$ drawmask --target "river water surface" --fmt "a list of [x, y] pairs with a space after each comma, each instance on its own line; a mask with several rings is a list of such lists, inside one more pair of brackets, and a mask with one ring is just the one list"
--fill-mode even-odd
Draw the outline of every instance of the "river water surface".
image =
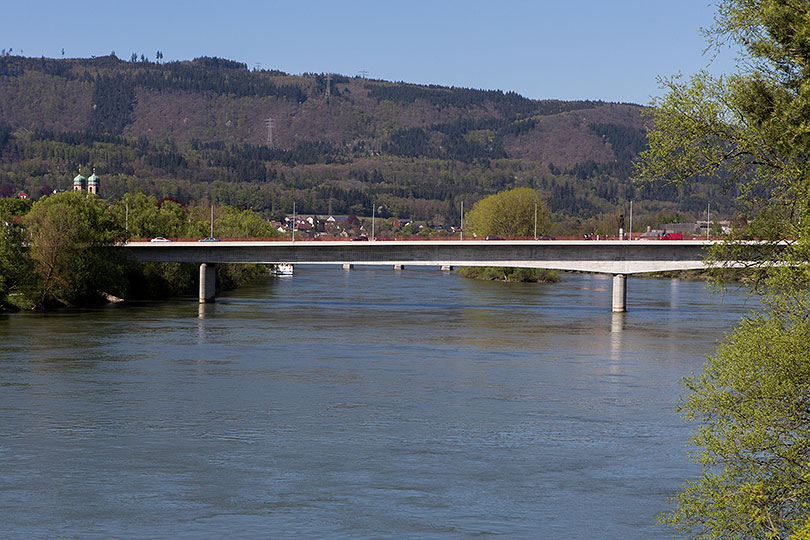
[[201, 306], [189, 299], [46, 314], [0, 314], [0, 538], [454, 538], [458, 537], [647, 539], [672, 537], [654, 521], [685, 478], [698, 472], [685, 458], [690, 427], [672, 410], [682, 392], [681, 378], [698, 369], [719, 340], [755, 303], [743, 293], [710, 294], [701, 282], [628, 279], [628, 314], [610, 314], [612, 277], [572, 274], [551, 285], [478, 282], [434, 269], [340, 268], [299, 266], [293, 277], [267, 278], [218, 298], [217, 304]]

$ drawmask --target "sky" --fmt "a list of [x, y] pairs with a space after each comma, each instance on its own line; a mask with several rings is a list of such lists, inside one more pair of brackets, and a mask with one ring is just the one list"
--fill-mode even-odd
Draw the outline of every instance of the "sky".
[[289, 73], [335, 73], [351, 76], [366, 72], [367, 78], [515, 92], [532, 99], [595, 100], [648, 104], [653, 96], [664, 95], [657, 79], [707, 69], [716, 74], [734, 71], [734, 55], [728, 50], [713, 59], [699, 30], [711, 25], [716, 10], [709, 0], [431, 0], [349, 0], [165, 1], [32, 0], [5, 3], [0, 22], [0, 48], [31, 57], [72, 57], [115, 54], [126, 61], [135, 53], [154, 60], [158, 50], [163, 53], [163, 62], [213, 56], [239, 61], [252, 68], [276, 69]]

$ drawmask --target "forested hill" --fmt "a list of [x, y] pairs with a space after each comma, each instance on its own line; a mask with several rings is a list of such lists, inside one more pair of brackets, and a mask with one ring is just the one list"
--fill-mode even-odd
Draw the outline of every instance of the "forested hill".
[[368, 214], [373, 200], [387, 214], [434, 221], [454, 220], [462, 199], [471, 205], [477, 199], [503, 189], [526, 186], [540, 190], [559, 219], [581, 220], [615, 212], [626, 201], [636, 200], [650, 212], [699, 213], [709, 197], [720, 207], [717, 185], [704, 183], [686, 188], [630, 186], [631, 161], [646, 144], [640, 106], [592, 101], [531, 100], [512, 92], [418, 85], [325, 74], [290, 75], [274, 70], [249, 70], [245, 64], [217, 58], [200, 58], [187, 62], [154, 63], [133, 55], [129, 62], [112, 56], [87, 59], [42, 59], [0, 56], [0, 197], [23, 189], [35, 196], [54, 189], [68, 189], [78, 169], [86, 176], [94, 169], [103, 180], [102, 195], [111, 199], [139, 187], [154, 195], [196, 200], [206, 198], [277, 214], [291, 209], [293, 199], [301, 212]]

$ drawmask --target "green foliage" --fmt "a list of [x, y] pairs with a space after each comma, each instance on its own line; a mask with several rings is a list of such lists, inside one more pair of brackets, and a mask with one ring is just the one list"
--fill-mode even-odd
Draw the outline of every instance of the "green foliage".
[[92, 195], [88, 195], [83, 192], [68, 192], [50, 196], [37, 201], [24, 219], [30, 244], [29, 253], [37, 282], [36, 293], [32, 300], [34, 307], [42, 308], [58, 305], [69, 306], [90, 303], [98, 299], [101, 291], [114, 293], [119, 292], [122, 285], [119, 270], [112, 258], [103, 248], [113, 243], [120, 233], [113, 216], [104, 202]]
[[703, 475], [677, 496], [678, 509], [663, 520], [691, 538], [793, 538], [810, 521], [810, 363], [810, 323], [805, 318], [758, 316], [744, 321], [706, 365], [703, 373], [686, 381], [690, 394], [681, 402], [680, 409], [688, 419], [701, 421], [701, 425], [694, 437], [694, 442], [701, 448], [698, 457], [703, 466]]
[[725, 78], [715, 78], [702, 72], [684, 83], [677, 78], [665, 81], [668, 92], [651, 111], [654, 127], [649, 134], [650, 149], [643, 153], [636, 172], [641, 179], [674, 181], [721, 174], [738, 182], [743, 210], [750, 216], [768, 216], [768, 225], [777, 225], [766, 232], [779, 238], [796, 237], [795, 226], [810, 217], [810, 205], [795, 203], [805, 199], [810, 178], [807, 162], [810, 151], [810, 131], [807, 126], [810, 115], [810, 55], [807, 46], [810, 11], [805, 2], [770, 0], [755, 3], [739, 0], [722, 1], [716, 24], [709, 35], [716, 44], [730, 40], [740, 45], [749, 57], [751, 66], [748, 70]]
[[467, 278], [495, 281], [518, 282], [538, 282], [551, 283], [559, 281], [559, 276], [557, 272], [552, 270], [533, 268], [495, 267], [460, 267], [455, 271]]
[[264, 237], [277, 237], [281, 235], [276, 228], [266, 220], [249, 210], [241, 211], [230, 207], [226, 207], [223, 214], [215, 220], [214, 227], [216, 235], [226, 238], [238, 238], [251, 237], [255, 238]]
[[34, 203], [29, 199], [5, 198], [0, 199], [0, 219], [7, 219], [13, 216], [22, 216], [28, 213]]
[[32, 265], [24, 247], [25, 236], [23, 227], [12, 221], [4, 221], [0, 214], [0, 311], [13, 309], [19, 306], [24, 300], [23, 296], [31, 283]]
[[550, 226], [550, 218], [547, 207], [535, 190], [528, 188], [518, 188], [490, 196], [477, 202], [465, 217], [465, 229], [477, 236], [497, 235], [508, 236], [533, 236], [535, 229], [535, 207], [537, 219], [537, 235], [546, 233]]
[[721, 0], [714, 27], [706, 33], [712, 45], [738, 44], [743, 54], [739, 73], [721, 79], [702, 72], [684, 83], [678, 78], [664, 81], [668, 92], [651, 111], [653, 127], [649, 135], [650, 149], [644, 153], [636, 171], [641, 179], [673, 182], [722, 175], [735, 181], [747, 219], [739, 219], [730, 242], [715, 247], [711, 259], [720, 269], [734, 267], [742, 260], [757, 273], [766, 313], [744, 321], [705, 366], [704, 373], [687, 381], [688, 394], [679, 408], [689, 418], [702, 423], [693, 438], [704, 470], [700, 479], [689, 483], [676, 499], [677, 509], [661, 518], [689, 538], [793, 539], [807, 538], [810, 531], [810, 306], [810, 168], [810, 5], [803, 0]]
[[[208, 236], [210, 229], [209, 207], [186, 207], [168, 199], [159, 201], [142, 193], [126, 194], [121, 200], [109, 206], [97, 197], [81, 192], [66, 192], [43, 198], [33, 204], [0, 203], [0, 211], [14, 212], [31, 208], [22, 220], [0, 221], [0, 309], [48, 309], [65, 306], [78, 306], [103, 302], [108, 294], [127, 299], [145, 299], [194, 294], [198, 283], [199, 265], [189, 263], [140, 263], [128, 261], [106, 248], [125, 237], [128, 223], [130, 237], [152, 237], [156, 236], [195, 237]], [[279, 234], [268, 222], [253, 212], [224, 207], [216, 209], [215, 230], [224, 236], [241, 237], [271, 237]], [[217, 284], [219, 289], [233, 288], [264, 272], [266, 268], [256, 265], [219, 265]]]
[[185, 207], [171, 200], [165, 200], [159, 206], [156, 199], [141, 192], [126, 194], [126, 195], [114, 204], [112, 210], [120, 227], [128, 231], [129, 238], [148, 238], [160, 236], [171, 238], [197, 236], [205, 234], [199, 223], [192, 222]]

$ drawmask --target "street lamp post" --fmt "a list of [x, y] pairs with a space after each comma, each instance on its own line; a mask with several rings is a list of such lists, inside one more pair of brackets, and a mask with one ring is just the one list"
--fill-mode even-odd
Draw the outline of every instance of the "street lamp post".
[[629, 227], [629, 240], [632, 240], [633, 220], [633, 201], [630, 201], [630, 206]]
[[460, 227], [460, 240], [463, 241], [463, 236], [464, 224], [463, 226], [464, 220], [464, 203], [462, 199], [461, 204]]

